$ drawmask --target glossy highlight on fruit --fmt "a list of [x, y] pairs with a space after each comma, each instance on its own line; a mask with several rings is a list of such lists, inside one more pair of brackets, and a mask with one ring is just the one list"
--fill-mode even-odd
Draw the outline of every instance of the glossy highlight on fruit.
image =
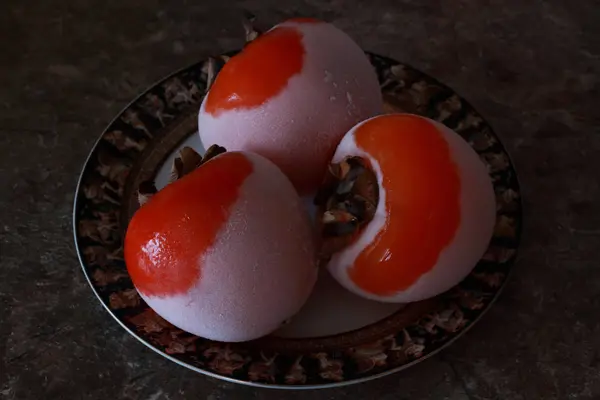
[[478, 156], [462, 138], [441, 124], [423, 117], [406, 114], [391, 114], [370, 119], [359, 124], [348, 132], [338, 147], [332, 162], [338, 163], [350, 156], [358, 156], [368, 164], [377, 177], [378, 197], [374, 216], [346, 248], [333, 255], [328, 266], [334, 277], [346, 288], [365, 297], [388, 302], [411, 302], [435, 296], [460, 282], [477, 263], [489, 244], [495, 221], [495, 200], [493, 187], [485, 166]]
[[242, 152], [231, 152], [218, 155], [156, 193], [135, 214], [128, 227], [125, 239], [125, 258], [129, 273], [138, 292], [157, 313], [176, 326], [188, 332], [214, 340], [235, 342], [254, 339], [270, 333], [298, 311], [309, 296], [317, 276], [314, 236], [304, 207], [291, 183], [275, 165], [259, 155]]
[[[138, 290], [149, 296], [166, 296], [186, 293], [201, 276], [201, 267], [197, 260], [213, 246], [217, 235], [230, 217], [233, 205], [239, 200], [241, 186], [253, 171], [253, 164], [241, 153], [231, 153], [223, 156], [217, 160], [206, 164], [194, 174], [174, 182], [166, 189], [153, 196], [151, 204], [139, 209], [129, 225], [126, 240], [126, 252], [128, 271]], [[226, 182], [217, 186], [217, 190], [206, 190], [219, 182]], [[203, 205], [197, 205], [200, 198]], [[206, 210], [215, 210], [210, 214]]]
[[201, 106], [198, 118], [199, 134], [204, 145], [219, 144], [229, 149], [255, 152], [269, 159], [278, 165], [302, 194], [316, 190], [338, 142], [347, 131], [358, 122], [381, 113], [383, 105], [376, 73], [365, 54], [351, 38], [331, 24], [312, 19], [296, 18], [278, 25], [251, 42], [237, 55], [231, 58], [219, 72]]

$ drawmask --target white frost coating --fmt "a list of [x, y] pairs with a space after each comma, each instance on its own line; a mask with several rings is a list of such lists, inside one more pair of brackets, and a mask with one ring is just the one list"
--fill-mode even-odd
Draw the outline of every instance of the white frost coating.
[[[493, 187], [486, 168], [476, 153], [459, 135], [438, 122], [427, 120], [438, 128], [448, 143], [453, 160], [457, 164], [461, 185], [460, 204], [461, 218], [459, 227], [451, 244], [441, 252], [436, 265], [407, 289], [389, 297], [376, 296], [357, 287], [348, 276], [348, 271], [361, 251], [369, 244], [381, 229], [385, 220], [385, 214], [381, 215], [385, 203], [380, 200], [375, 218], [365, 229], [356, 244], [348, 247], [333, 257], [328, 267], [334, 277], [346, 288], [364, 297], [385, 302], [410, 302], [422, 300], [444, 292], [457, 284], [467, 276], [485, 252], [491, 239], [495, 222], [495, 197]], [[372, 158], [356, 146], [353, 135], [354, 129], [342, 140], [336, 152], [334, 163], [349, 155], [366, 156], [373, 162]], [[375, 172], [381, 186], [381, 173], [377, 164]]]
[[365, 119], [382, 113], [383, 103], [376, 74], [368, 59], [356, 43], [342, 31], [327, 23], [299, 23], [289, 22], [278, 26], [291, 26], [301, 31], [306, 52], [303, 70], [289, 80], [287, 87], [277, 95], [260, 106], [254, 108], [222, 111], [215, 116], [205, 112], [205, 100], [201, 106], [198, 118], [199, 133], [204, 147], [219, 144], [230, 150], [242, 150], [255, 152], [274, 160], [295, 183], [306, 179], [317, 184], [321, 181], [324, 167], [327, 163], [333, 149], [345, 133], [357, 123]]
[[201, 260], [200, 280], [186, 294], [166, 297], [154, 297], [142, 296], [157, 313], [176, 326], [193, 334], [215, 340], [233, 342], [250, 340], [266, 335], [277, 329], [282, 322], [298, 312], [309, 296], [317, 277], [316, 256], [313, 233], [303, 204], [289, 181], [272, 163], [260, 156], [246, 153], [254, 166], [254, 171], [243, 184], [240, 198], [234, 206], [227, 224], [220, 232], [214, 245]]

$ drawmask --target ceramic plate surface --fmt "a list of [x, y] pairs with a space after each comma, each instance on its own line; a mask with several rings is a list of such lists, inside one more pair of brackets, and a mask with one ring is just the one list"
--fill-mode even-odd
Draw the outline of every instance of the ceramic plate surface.
[[493, 238], [487, 251], [470, 275], [452, 290], [433, 299], [405, 305], [379, 303], [360, 298], [343, 289], [323, 270], [313, 294], [301, 312], [287, 325], [272, 335], [252, 342], [231, 344], [211, 341], [191, 335], [174, 327], [151, 310], [139, 296], [130, 279], [123, 258], [123, 236], [130, 218], [137, 207], [136, 189], [143, 180], [154, 179], [158, 188], [166, 184], [170, 165], [179, 148], [188, 145], [203, 153], [197, 132], [197, 112], [205, 92], [207, 63], [201, 62], [171, 75], [142, 94], [117, 116], [98, 140], [84, 166], [77, 190], [74, 208], [74, 236], [83, 271], [97, 296], [116, 321], [147, 346], [173, 361], [204, 374], [249, 385], [286, 388], [316, 388], [355, 383], [398, 371], [430, 356], [459, 337], [491, 306], [505, 283], [516, 255], [521, 229], [521, 202], [518, 181], [509, 157], [499, 140], [485, 120], [463, 99], [446, 86], [409, 66], [384, 57], [367, 53], [379, 79], [387, 112], [408, 112], [425, 116], [441, 122], [461, 135], [478, 153], [487, 166], [494, 184], [497, 202], [497, 219]]

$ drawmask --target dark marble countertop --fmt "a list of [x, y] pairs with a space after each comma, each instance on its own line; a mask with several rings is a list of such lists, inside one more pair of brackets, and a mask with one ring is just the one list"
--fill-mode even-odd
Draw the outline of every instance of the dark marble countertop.
[[[134, 399], [153, 400], [198, 399], [338, 399], [342, 398], [415, 399], [600, 399], [600, 224], [600, 119], [597, 108], [600, 103], [600, 7], [593, 1], [490, 1], [390, 0], [352, 1], [333, 0], [155, 1], [72, 0], [68, 1], [4, 0], [0, 10], [0, 399]], [[354, 37], [364, 48], [409, 63], [448, 84], [465, 97], [489, 120], [511, 153], [522, 182], [526, 218], [522, 248], [510, 281], [498, 302], [477, 326], [444, 352], [404, 372], [356, 386], [307, 393], [252, 389], [210, 379], [175, 365], [144, 347], [116, 324], [95, 298], [80, 269], [73, 246], [71, 220], [73, 194], [82, 163], [102, 129], [131, 99], [159, 78], [202, 57], [241, 46], [240, 8], [250, 9], [268, 24], [298, 14], [320, 17], [335, 23]]]

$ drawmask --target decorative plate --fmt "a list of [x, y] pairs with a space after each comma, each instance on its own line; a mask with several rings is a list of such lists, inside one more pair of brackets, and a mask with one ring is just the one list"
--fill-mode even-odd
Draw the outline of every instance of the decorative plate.
[[74, 236], [82, 268], [94, 292], [111, 315], [130, 333], [153, 350], [177, 363], [207, 375], [248, 385], [285, 388], [317, 388], [354, 383], [379, 377], [408, 367], [440, 350], [465, 332], [491, 306], [505, 283], [516, 255], [521, 229], [521, 201], [518, 181], [508, 154], [488, 124], [468, 103], [446, 86], [409, 66], [385, 57], [366, 53], [377, 73], [388, 112], [400, 111], [423, 115], [443, 123], [466, 139], [486, 164], [494, 184], [497, 200], [497, 220], [493, 238], [487, 251], [470, 275], [452, 290], [433, 299], [401, 306], [373, 302], [359, 298], [342, 289], [323, 270], [313, 295], [299, 315], [290, 324], [274, 334], [252, 342], [240, 343], [220, 343], [194, 336], [176, 328], [154, 313], [141, 299], [129, 278], [123, 258], [123, 234], [137, 203], [136, 190], [142, 180], [155, 179], [158, 188], [165, 183], [169, 164], [181, 146], [189, 145], [202, 152], [197, 133], [197, 111], [205, 92], [208, 62], [200, 62], [171, 75], [142, 94], [121, 112], [100, 137], [86, 161], [78, 185], [74, 207]]

